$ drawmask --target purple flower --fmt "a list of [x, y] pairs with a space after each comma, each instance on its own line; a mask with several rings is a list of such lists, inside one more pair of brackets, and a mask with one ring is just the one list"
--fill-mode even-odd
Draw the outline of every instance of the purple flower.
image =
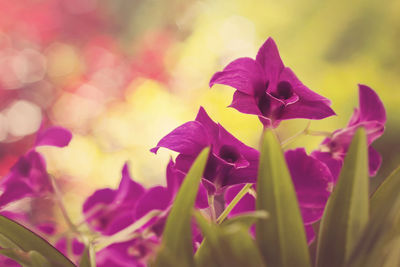
[[223, 71], [215, 73], [210, 82], [210, 88], [215, 84], [224, 84], [235, 88], [236, 90], [233, 96], [233, 100], [230, 106], [244, 113], [257, 115], [262, 123], [268, 127], [277, 127], [282, 120], [298, 118], [321, 119], [335, 114], [333, 110], [329, 107], [330, 101], [307, 88], [295, 75], [290, 68], [284, 66], [279, 54], [276, 44], [272, 38], [268, 38], [257, 53], [256, 60], [249, 58], [240, 58], [235, 60], [226, 66]]
[[145, 189], [139, 184], [133, 181], [130, 176], [127, 163], [125, 164], [122, 170], [122, 177], [118, 189], [115, 190], [108, 188], [101, 189], [94, 192], [83, 204], [83, 212], [89, 225], [94, 229], [106, 235], [111, 235], [132, 224], [135, 219], [134, 211], [139, 200], [145, 193]]
[[[315, 234], [311, 226], [311, 224], [319, 220], [322, 216], [325, 205], [331, 192], [332, 182], [332, 177], [328, 168], [318, 160], [313, 157], [306, 154], [304, 148], [300, 148], [285, 152], [285, 156], [295, 189], [305, 227], [308, 242], [310, 243], [315, 239]], [[251, 211], [255, 209], [255, 197], [248, 192], [238, 203], [230, 213], [229, 217], [245, 212]], [[225, 196], [227, 206], [242, 188], [243, 184], [229, 187], [226, 191]]]
[[209, 193], [213, 194], [225, 186], [239, 183], [254, 182], [256, 181], [259, 154], [258, 151], [242, 143], [228, 132], [220, 125], [211, 120], [204, 108], [200, 107], [199, 111], [195, 120], [186, 123], [177, 128], [160, 140], [155, 148], [150, 150], [155, 154], [161, 146], [181, 153], [177, 156], [175, 167], [184, 173], [186, 173], [197, 156], [202, 149], [209, 146], [211, 147], [211, 152], [203, 176], [203, 183]]
[[145, 238], [140, 236], [138, 237], [126, 242], [117, 243], [113, 244], [102, 250], [96, 253], [96, 265], [100, 267], [110, 267], [114, 266], [123, 267], [128, 267], [132, 266], [143, 267], [147, 266], [147, 262], [152, 255], [153, 255], [160, 243], [160, 239], [154, 236]]
[[[127, 164], [124, 165], [122, 172], [122, 178], [118, 189], [114, 190], [107, 188], [98, 190], [87, 199], [82, 207], [87, 221], [91, 228], [105, 235], [111, 235], [127, 227], [153, 210], [159, 210], [164, 212], [152, 218], [140, 228], [134, 232], [135, 236], [131, 240], [122, 242], [117, 242], [109, 246], [97, 253], [98, 266], [145, 266], [145, 263], [149, 256], [153, 254], [160, 241], [168, 213], [174, 198], [184, 178], [185, 174], [175, 168], [175, 163], [171, 160], [167, 167], [167, 186], [156, 186], [146, 189], [139, 184], [133, 181], [130, 177]], [[197, 199], [197, 207], [204, 208], [208, 206], [207, 199], [207, 194], [205, 188], [201, 186]]]
[[352, 139], [358, 127], [364, 127], [367, 133], [369, 164], [369, 172], [371, 176], [376, 175], [382, 160], [379, 154], [371, 145], [371, 143], [381, 136], [384, 131], [386, 120], [386, 114], [383, 104], [376, 93], [370, 88], [364, 85], [359, 85], [359, 109], [356, 108], [346, 128], [335, 130], [330, 137], [325, 139], [321, 144], [321, 151], [315, 151], [311, 154], [326, 164], [329, 168], [336, 182], [346, 154]]
[[71, 133], [66, 129], [59, 127], [52, 127], [39, 132], [35, 143], [35, 147], [22, 156], [11, 169], [10, 173], [0, 182], [0, 188], [3, 192], [0, 196], [0, 207], [3, 207], [12, 202], [27, 197], [39, 197], [47, 193], [52, 192], [52, 188], [50, 179], [46, 170], [46, 164], [42, 155], [35, 150], [36, 147], [46, 145], [61, 147], [67, 146], [69, 143], [72, 137]]

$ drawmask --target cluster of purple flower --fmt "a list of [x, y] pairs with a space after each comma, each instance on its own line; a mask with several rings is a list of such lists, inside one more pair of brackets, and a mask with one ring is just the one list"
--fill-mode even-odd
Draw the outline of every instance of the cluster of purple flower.
[[[98, 251], [96, 257], [97, 266], [145, 266], [148, 259], [155, 253], [160, 242], [165, 221], [176, 194], [185, 176], [195, 159], [203, 148], [210, 147], [211, 149], [196, 200], [196, 208], [201, 210], [215, 221], [246, 184], [252, 185], [227, 216], [232, 217], [238, 214], [254, 210], [255, 206], [255, 190], [259, 161], [259, 151], [239, 141], [224, 128], [209, 117], [201, 106], [195, 120], [183, 124], [161, 139], [151, 151], [155, 153], [162, 147], [179, 152], [174, 162], [171, 158], [166, 171], [166, 186], [155, 186], [147, 189], [130, 178], [127, 164], [123, 166], [121, 182], [117, 190], [107, 188], [98, 190], [88, 197], [83, 206], [85, 220], [90, 229], [101, 237], [111, 239], [127, 229], [132, 229], [124, 240], [117, 239]], [[336, 114], [331, 108], [329, 100], [315, 93], [302, 84], [289, 67], [284, 66], [275, 43], [270, 37], [260, 49], [255, 60], [250, 58], [240, 58], [232, 62], [211, 78], [210, 85], [219, 84], [228, 85], [236, 89], [231, 106], [241, 112], [258, 116], [265, 128], [276, 128], [282, 120], [298, 118], [313, 119], [322, 119]], [[371, 177], [375, 175], [381, 164], [381, 156], [372, 148], [371, 143], [383, 134], [386, 119], [385, 108], [376, 93], [366, 85], [359, 85], [359, 108], [355, 110], [347, 126], [332, 133], [322, 142], [319, 148], [308, 155], [303, 147], [285, 151], [285, 156], [295, 188], [305, 227], [308, 242], [311, 243], [315, 237], [312, 224], [320, 219], [327, 201], [336, 182], [351, 140], [357, 128], [362, 126], [366, 129], [369, 148], [369, 169]], [[7, 177], [2, 180], [0, 186], [3, 190], [0, 200], [0, 207], [26, 197], [40, 197], [53, 191], [43, 158], [33, 149], [20, 159]], [[36, 146], [45, 145], [66, 146], [71, 138], [70, 132], [60, 128], [51, 128], [38, 134]], [[193, 226], [194, 250], [199, 245], [202, 239], [199, 231]], [[75, 240], [77, 249], [74, 253], [79, 254], [83, 252], [82, 240]], [[65, 241], [57, 246], [65, 251]], [[149, 216], [149, 211], [160, 211]], [[4, 208], [1, 213], [8, 214]], [[142, 219], [143, 223], [137, 224]]]

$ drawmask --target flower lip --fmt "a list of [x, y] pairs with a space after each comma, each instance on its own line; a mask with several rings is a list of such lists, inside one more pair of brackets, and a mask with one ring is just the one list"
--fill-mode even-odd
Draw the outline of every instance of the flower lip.
[[292, 85], [287, 81], [280, 81], [277, 86], [275, 91], [273, 91], [269, 92], [271, 96], [281, 101], [286, 105], [295, 103], [299, 100], [299, 96], [295, 93]]
[[219, 154], [218, 152], [219, 157], [229, 163], [235, 163], [240, 157], [240, 155], [238, 151], [235, 147], [227, 145], [223, 145], [219, 150]]

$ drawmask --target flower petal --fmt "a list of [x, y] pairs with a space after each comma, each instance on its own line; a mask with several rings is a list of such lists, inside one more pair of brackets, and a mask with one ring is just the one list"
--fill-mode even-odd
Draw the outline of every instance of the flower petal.
[[34, 193], [31, 187], [24, 182], [25, 181], [15, 180], [8, 180], [7, 182], [2, 185], [3, 191], [0, 197], [0, 207], [2, 207], [12, 202], [29, 196], [33, 194]]
[[218, 124], [213, 121], [209, 116], [203, 107], [200, 107], [197, 115], [195, 121], [200, 122], [204, 128], [204, 129], [208, 136], [208, 140], [213, 140], [217, 139], [218, 135]]
[[211, 87], [215, 84], [222, 84], [230, 86], [234, 88], [243, 93], [250, 95], [254, 95], [256, 91], [262, 90], [265, 86], [266, 82], [262, 68], [259, 63], [254, 60], [250, 58], [240, 58], [235, 60], [226, 66], [223, 71], [215, 73], [211, 79], [209, 85]]
[[314, 229], [313, 229], [312, 225], [305, 225], [305, 231], [307, 239], [308, 246], [309, 245], [314, 241], [316, 236], [315, 233]]
[[164, 137], [158, 142], [157, 146], [151, 149], [150, 152], [156, 153], [160, 147], [164, 147], [180, 153], [190, 155], [197, 154], [205, 147], [209, 144], [208, 136], [205, 131], [204, 127], [200, 122], [194, 121], [190, 121], [180, 126]]
[[386, 114], [385, 109], [382, 102], [376, 93], [369, 87], [365, 85], [359, 84], [359, 95], [360, 117], [360, 121], [377, 121], [385, 125], [386, 119]]
[[324, 207], [330, 193], [329, 189], [332, 182], [332, 176], [327, 166], [311, 156], [307, 155], [304, 148], [300, 148], [293, 150], [289, 150], [285, 152], [285, 156], [292, 178], [296, 191], [300, 207], [309, 208], [319, 208]]
[[311, 155], [326, 165], [329, 169], [332, 175], [334, 185], [336, 183], [340, 173], [341, 168], [343, 164], [343, 159], [339, 159], [333, 158], [330, 152], [312, 151]]
[[247, 114], [253, 114], [257, 115], [262, 116], [262, 114], [257, 104], [255, 97], [241, 92], [239, 91], [235, 91], [233, 96], [232, 103], [228, 106], [234, 108], [240, 112]]
[[256, 61], [262, 66], [266, 77], [270, 84], [275, 86], [280, 73], [284, 67], [284, 65], [282, 61], [276, 44], [273, 39], [269, 37], [259, 50], [256, 57]]
[[152, 210], [163, 210], [167, 208], [170, 204], [172, 197], [171, 193], [169, 192], [167, 188], [160, 186], [156, 186], [151, 188], [138, 200], [135, 211], [135, 217], [137, 220]]
[[[255, 209], [255, 197], [248, 193], [246, 193], [243, 197], [236, 205], [229, 214], [228, 217], [232, 217], [235, 215], [247, 212], [254, 211]], [[227, 188], [224, 198], [225, 198], [226, 205], [229, 205], [236, 196], [245, 185], [246, 184], [237, 184]]]
[[68, 145], [72, 138], [72, 135], [70, 131], [61, 127], [54, 126], [47, 129], [39, 132], [36, 139], [35, 146], [46, 146], [44, 145], [51, 146], [64, 147]]
[[369, 175], [371, 176], [375, 176], [377, 173], [380, 167], [382, 162], [382, 158], [380, 154], [371, 146], [369, 146], [368, 151], [369, 169]]
[[122, 176], [119, 187], [116, 194], [115, 201], [124, 202], [134, 203], [144, 194], [145, 190], [145, 188], [140, 184], [132, 180], [132, 179], [129, 172], [129, 168], [127, 163], [125, 163], [122, 170]]

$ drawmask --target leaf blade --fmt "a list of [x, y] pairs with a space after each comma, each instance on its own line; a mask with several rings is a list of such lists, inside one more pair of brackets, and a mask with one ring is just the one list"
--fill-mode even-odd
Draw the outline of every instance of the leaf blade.
[[14, 221], [0, 215], [0, 233], [8, 239], [14, 243], [24, 251], [36, 251], [42, 255], [46, 257], [46, 259], [57, 266], [74, 267], [75, 265], [60, 252], [45, 240], [28, 229]]
[[368, 167], [366, 134], [364, 128], [360, 128], [356, 131], [346, 156], [344, 162], [337, 184], [332, 194], [328, 200], [321, 222], [318, 241], [317, 254], [317, 266], [324, 267], [334, 267], [343, 266], [345, 262], [349, 257], [356, 243], [368, 221], [369, 208], [368, 195]]
[[192, 165], [181, 186], [177, 194], [166, 222], [163, 234], [162, 247], [155, 262], [155, 266], [169, 266], [171, 263], [171, 259], [179, 261], [181, 266], [193, 266], [194, 262], [192, 246], [191, 221], [192, 211], [197, 193], [199, 184], [207, 161], [210, 149], [206, 147], [199, 155]]
[[257, 184], [257, 189], [256, 210], [267, 211], [270, 215], [268, 220], [257, 220], [256, 225], [256, 239], [261, 252], [267, 265], [287, 267], [293, 266], [306, 267], [310, 266], [310, 258], [302, 219], [299, 208], [295, 191], [289, 171], [279, 142], [273, 131], [266, 131], [263, 136], [261, 148], [260, 160]]

